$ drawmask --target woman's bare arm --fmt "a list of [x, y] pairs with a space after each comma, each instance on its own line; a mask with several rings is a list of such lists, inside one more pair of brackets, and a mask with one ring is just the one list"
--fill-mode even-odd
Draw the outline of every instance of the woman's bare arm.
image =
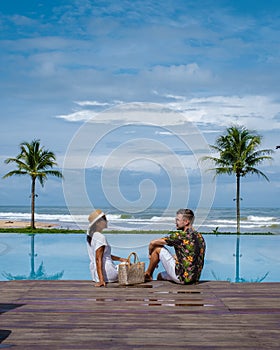
[[103, 256], [105, 248], [105, 246], [102, 246], [98, 248], [95, 253], [96, 255], [96, 263], [97, 273], [99, 278], [99, 282], [98, 282], [94, 285], [97, 287], [101, 287], [106, 285], [106, 284], [104, 280], [103, 271]]
[[126, 258], [122, 258], [114, 255], [111, 255], [112, 260], [114, 261], [127, 262], [127, 259]]

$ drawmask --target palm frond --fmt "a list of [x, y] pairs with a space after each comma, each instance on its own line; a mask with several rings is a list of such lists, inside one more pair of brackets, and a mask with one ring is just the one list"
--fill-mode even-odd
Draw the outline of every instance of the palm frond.
[[263, 176], [267, 179], [267, 176], [261, 171], [256, 169], [255, 166], [260, 164], [264, 161], [273, 159], [270, 155], [275, 152], [270, 149], [265, 149], [261, 150], [257, 149], [261, 143], [262, 138], [260, 135], [251, 132], [243, 126], [232, 126], [227, 128], [225, 134], [218, 137], [214, 145], [210, 145], [211, 149], [218, 153], [219, 157], [205, 156], [200, 160], [204, 161], [208, 160], [212, 162], [216, 165], [215, 169], [217, 175], [224, 174], [234, 174], [244, 176], [248, 173], [251, 173]]
[[9, 172], [3, 176], [3, 179], [16, 175], [19, 176], [28, 174], [26, 173], [28, 172], [21, 170], [14, 170]]

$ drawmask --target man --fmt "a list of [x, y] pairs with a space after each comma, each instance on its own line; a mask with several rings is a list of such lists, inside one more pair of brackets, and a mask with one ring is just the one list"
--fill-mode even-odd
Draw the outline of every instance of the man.
[[[189, 209], [179, 209], [176, 214], [176, 225], [177, 231], [171, 231], [168, 236], [163, 238], [152, 240], [149, 245], [149, 254], [150, 262], [148, 268], [145, 273], [145, 280], [150, 282], [153, 278], [153, 273], [160, 260], [164, 267], [165, 271], [158, 274], [157, 279], [160, 280], [167, 280], [182, 284], [197, 283], [199, 280], [204, 263], [205, 249], [205, 242], [202, 235], [193, 229], [194, 215], [193, 211]], [[173, 257], [164, 245], [173, 246], [175, 250], [175, 254]]]

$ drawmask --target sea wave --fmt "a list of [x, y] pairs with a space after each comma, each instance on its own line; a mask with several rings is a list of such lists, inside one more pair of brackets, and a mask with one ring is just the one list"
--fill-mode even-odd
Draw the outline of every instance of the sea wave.
[[[75, 219], [73, 216], [65, 214], [61, 215], [62, 214], [39, 214], [35, 213], [35, 220], [44, 221], [49, 221], [53, 222], [60, 221], [66, 222], [70, 221], [73, 222], [73, 219], [79, 221], [79, 220], [83, 220], [82, 216], [75, 216]], [[30, 213], [26, 213], [6, 212], [0, 212], [0, 220], [21, 221], [25, 221], [30, 220], [31, 216], [31, 214]]]
[[[128, 231], [131, 230], [171, 230], [175, 228], [175, 217], [169, 215], [161, 216], [162, 210], [153, 210], [153, 212], [147, 211], [133, 215], [122, 213], [105, 211], [109, 222], [108, 228], [111, 229]], [[280, 217], [279, 210], [258, 210], [248, 209], [247, 212], [242, 211], [241, 226], [241, 230], [254, 232], [261, 231], [265, 229], [271, 232], [279, 233], [280, 221]], [[88, 209], [84, 214], [82, 208], [76, 215], [71, 215], [67, 209], [51, 208], [39, 208], [35, 215], [35, 220], [57, 224], [60, 228], [86, 228], [88, 223]], [[221, 209], [211, 211], [206, 220], [198, 216], [195, 221], [195, 227], [204, 232], [211, 232], [218, 227], [218, 230], [227, 231], [235, 231], [236, 227], [235, 210]], [[19, 209], [15, 210], [0, 210], [0, 220], [11, 221], [30, 221], [31, 215], [28, 207], [24, 211]]]
[[275, 217], [271, 217], [257, 216], [249, 215], [247, 218], [248, 221], [257, 221], [257, 222], [259, 221], [264, 222], [271, 221], [275, 221], [278, 219]]

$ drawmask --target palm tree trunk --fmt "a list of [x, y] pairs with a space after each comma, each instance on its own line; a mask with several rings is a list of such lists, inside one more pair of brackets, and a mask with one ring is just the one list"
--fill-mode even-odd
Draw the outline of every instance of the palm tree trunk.
[[240, 234], [240, 174], [237, 173], [236, 176], [236, 210], [237, 228], [237, 234]]
[[35, 257], [34, 240], [35, 234], [31, 234], [31, 247], [30, 258], [31, 268], [30, 275], [31, 279], [34, 279], [35, 273]]
[[36, 178], [32, 178], [31, 196], [31, 227], [32, 229], [36, 229], [35, 224], [35, 182]]
[[237, 235], [236, 246], [236, 251], [235, 255], [236, 263], [235, 280], [235, 282], [240, 282], [240, 256], [241, 258], [240, 251], [240, 235]]

